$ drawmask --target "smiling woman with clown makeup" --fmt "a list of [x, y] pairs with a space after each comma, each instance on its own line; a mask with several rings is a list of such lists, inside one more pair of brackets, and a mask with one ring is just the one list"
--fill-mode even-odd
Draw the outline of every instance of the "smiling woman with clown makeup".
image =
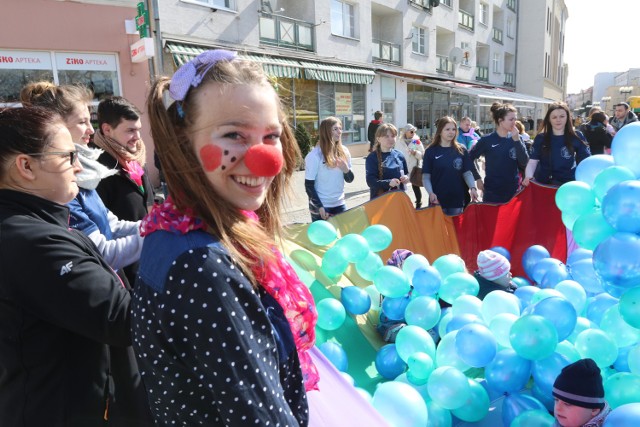
[[238, 59], [234, 52], [219, 50], [205, 52], [180, 68], [171, 79], [159, 78], [153, 86], [147, 102], [156, 152], [162, 165], [170, 195], [164, 204], [156, 206], [143, 221], [142, 232], [145, 236], [132, 312], [134, 344], [157, 425], [245, 425], [307, 425], [309, 416], [305, 390], [314, 390], [319, 377], [308, 352], [314, 343], [316, 313], [311, 294], [277, 250], [275, 240], [281, 227], [279, 213], [284, 190], [295, 170], [299, 152], [277, 96], [259, 65]]

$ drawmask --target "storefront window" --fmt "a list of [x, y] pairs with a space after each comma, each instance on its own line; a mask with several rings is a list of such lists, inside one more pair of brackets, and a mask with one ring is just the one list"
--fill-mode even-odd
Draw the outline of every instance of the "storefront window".
[[431, 116], [431, 107], [433, 95], [433, 89], [429, 87], [420, 85], [408, 84], [407, 89], [407, 95], [408, 99], [407, 106], [407, 120], [418, 128], [418, 134], [423, 141], [426, 142], [430, 139], [430, 131], [432, 119]]
[[19, 102], [19, 97], [20, 89], [28, 83], [40, 81], [47, 81], [54, 82], [52, 70], [29, 70], [25, 69], [21, 70], [12, 70], [0, 69], [0, 103], [8, 103]]
[[364, 103], [364, 86], [351, 84], [323, 82], [318, 82], [319, 103], [320, 121], [329, 116], [335, 116], [341, 119], [343, 123], [343, 133], [342, 140], [344, 144], [359, 143], [366, 140], [364, 133], [366, 129], [364, 121], [365, 112]]
[[312, 141], [315, 142], [318, 130], [319, 121], [318, 108], [318, 85], [317, 81], [312, 80], [294, 79], [296, 107], [295, 111], [296, 117], [296, 124], [300, 124], [304, 125], [306, 129], [312, 137]]
[[115, 55], [108, 55], [77, 53], [55, 53], [59, 84], [81, 84], [86, 86], [94, 92], [94, 97], [99, 100], [115, 95], [119, 95], [116, 61]]

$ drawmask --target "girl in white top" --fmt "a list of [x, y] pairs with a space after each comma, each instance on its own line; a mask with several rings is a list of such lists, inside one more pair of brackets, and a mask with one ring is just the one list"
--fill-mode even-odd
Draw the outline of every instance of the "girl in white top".
[[[419, 138], [416, 134], [417, 128], [411, 124], [406, 124], [399, 135], [395, 147], [398, 150], [404, 155], [410, 173], [415, 166], [421, 167], [425, 149]], [[421, 208], [422, 202], [422, 193], [420, 187], [412, 184], [411, 186], [415, 196], [416, 209]]]
[[328, 117], [321, 122], [319, 130], [319, 140], [317, 144], [305, 158], [305, 189], [309, 199], [309, 207], [312, 221], [325, 220], [331, 216], [346, 211], [344, 189], [344, 183], [353, 181], [354, 175], [351, 169], [351, 157], [349, 151], [341, 142], [342, 124], [337, 117]]

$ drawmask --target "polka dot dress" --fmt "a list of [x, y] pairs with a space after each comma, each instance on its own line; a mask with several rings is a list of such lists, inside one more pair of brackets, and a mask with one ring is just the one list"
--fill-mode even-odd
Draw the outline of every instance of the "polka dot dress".
[[[165, 232], [156, 232], [146, 237], [138, 281], [132, 306], [132, 325], [134, 346], [153, 415], [159, 426], [190, 425], [223, 426], [257, 425], [264, 426], [306, 426], [308, 422], [308, 406], [298, 358], [291, 332], [281, 307], [265, 291], [256, 291], [231, 260], [228, 253], [218, 244], [188, 249], [174, 259], [165, 274], [157, 274], [164, 249], [175, 252], [175, 239], [186, 239], [191, 233], [178, 237]], [[162, 240], [170, 235], [168, 242]]]

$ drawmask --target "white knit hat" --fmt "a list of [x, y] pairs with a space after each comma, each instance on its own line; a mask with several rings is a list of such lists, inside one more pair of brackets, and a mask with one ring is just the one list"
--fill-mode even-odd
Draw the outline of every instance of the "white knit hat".
[[502, 255], [491, 250], [484, 250], [479, 253], [477, 259], [478, 271], [481, 276], [486, 279], [492, 281], [502, 277], [509, 273], [511, 266], [509, 261]]

